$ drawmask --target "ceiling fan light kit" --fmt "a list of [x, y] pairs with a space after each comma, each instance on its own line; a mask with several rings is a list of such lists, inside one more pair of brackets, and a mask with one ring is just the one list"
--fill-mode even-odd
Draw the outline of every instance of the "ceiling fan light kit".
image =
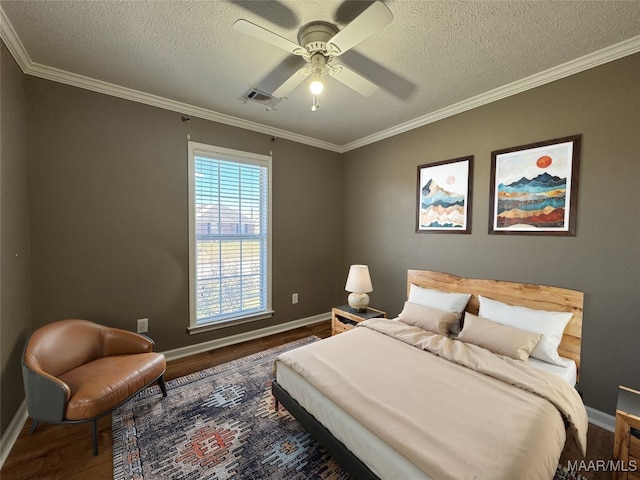
[[314, 77], [314, 79], [310, 84], [310, 89], [311, 93], [315, 95], [319, 95], [323, 91], [324, 87], [323, 83], [322, 83], [320, 75], [318, 75]]
[[324, 85], [322, 82], [322, 75], [325, 75], [327, 59], [322, 53], [314, 53], [311, 58], [311, 73], [313, 76], [309, 86], [309, 88], [313, 96], [312, 99], [312, 105], [311, 110], [316, 111], [319, 107], [318, 95], [324, 90]]
[[298, 70], [272, 93], [273, 97], [283, 99], [299, 85], [307, 76], [312, 75], [312, 81], [309, 86], [312, 96], [312, 112], [319, 108], [318, 95], [325, 89], [321, 78], [327, 72], [343, 84], [360, 94], [369, 97], [379, 88], [374, 83], [344, 65], [331, 63], [334, 58], [341, 55], [392, 21], [393, 15], [386, 5], [377, 0], [340, 31], [335, 25], [322, 21], [314, 21], [303, 26], [299, 31], [297, 44], [260, 26], [243, 19], [237, 20], [233, 25], [236, 30], [301, 57], [311, 65]]

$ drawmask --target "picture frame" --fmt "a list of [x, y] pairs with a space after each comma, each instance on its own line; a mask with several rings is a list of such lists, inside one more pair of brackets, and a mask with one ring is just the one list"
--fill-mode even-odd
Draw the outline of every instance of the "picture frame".
[[471, 220], [473, 164], [474, 156], [472, 155], [428, 164], [418, 165], [417, 170], [416, 229], [416, 233], [438, 233], [471, 234]]
[[491, 155], [491, 172], [489, 234], [521, 235], [576, 236], [579, 172], [581, 146], [581, 134], [564, 137], [495, 151]]

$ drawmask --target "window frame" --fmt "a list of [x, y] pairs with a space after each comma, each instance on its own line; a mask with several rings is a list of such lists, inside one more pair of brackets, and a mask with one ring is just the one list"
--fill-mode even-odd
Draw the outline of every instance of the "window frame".
[[[198, 333], [273, 317], [272, 302], [272, 156], [264, 155], [200, 143], [188, 141], [188, 193], [189, 239], [189, 323], [188, 330], [189, 334]], [[265, 276], [262, 280], [266, 289], [266, 304], [264, 310], [247, 315], [239, 315], [206, 323], [197, 324], [197, 260], [196, 253], [197, 237], [196, 233], [195, 160], [197, 156], [220, 160], [267, 167], [267, 202], [266, 255]]]

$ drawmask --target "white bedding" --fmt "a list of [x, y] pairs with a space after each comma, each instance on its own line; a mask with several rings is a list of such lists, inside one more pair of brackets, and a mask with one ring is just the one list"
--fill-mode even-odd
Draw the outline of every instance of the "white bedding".
[[576, 363], [572, 360], [561, 357], [562, 362], [566, 364], [566, 366], [557, 366], [532, 357], [529, 357], [528, 363], [532, 366], [539, 369], [553, 374], [563, 379], [572, 386], [576, 386], [577, 376], [577, 368]]

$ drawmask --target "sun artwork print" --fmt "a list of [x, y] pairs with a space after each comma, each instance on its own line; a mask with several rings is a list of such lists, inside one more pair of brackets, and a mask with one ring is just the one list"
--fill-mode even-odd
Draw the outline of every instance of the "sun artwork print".
[[469, 162], [463, 160], [462, 162], [446, 163], [439, 165], [425, 165], [420, 171], [419, 202], [419, 222], [418, 229], [422, 231], [453, 230], [458, 229], [462, 230], [467, 228], [467, 203], [466, 198], [468, 190]]
[[496, 179], [495, 200], [497, 207], [494, 218], [494, 229], [499, 230], [530, 230], [563, 231], [567, 229], [569, 212], [568, 201], [570, 197], [572, 141], [528, 150], [512, 152], [498, 155], [496, 159], [497, 174]]

